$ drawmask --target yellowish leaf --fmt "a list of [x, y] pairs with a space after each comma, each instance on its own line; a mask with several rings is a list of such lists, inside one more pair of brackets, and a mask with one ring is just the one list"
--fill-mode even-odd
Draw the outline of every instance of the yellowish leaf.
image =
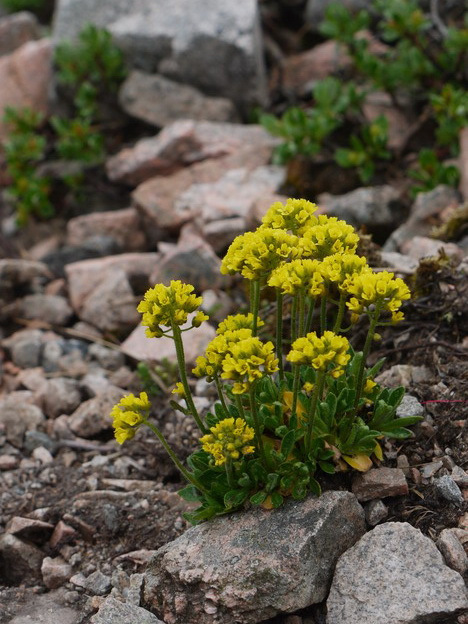
[[381, 461], [383, 461], [383, 452], [381, 447], [379, 443], [377, 441], [373, 452], [377, 459]]
[[360, 455], [348, 456], [342, 455], [343, 459], [352, 467], [361, 472], [365, 472], [369, 470], [373, 465], [371, 460], [369, 456], [362, 454], [358, 454]]

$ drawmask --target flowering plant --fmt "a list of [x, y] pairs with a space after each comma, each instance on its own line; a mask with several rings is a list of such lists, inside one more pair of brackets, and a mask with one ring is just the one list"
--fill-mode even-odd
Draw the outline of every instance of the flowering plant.
[[[219, 399], [204, 419], [198, 413], [188, 384], [182, 334], [208, 319], [199, 309], [202, 300], [193, 293], [194, 287], [174, 280], [167, 286], [159, 284], [148, 291], [139, 306], [148, 337], [171, 336], [175, 343], [181, 380], [172, 391], [185, 399], [185, 406], [172, 402], [181, 412], [192, 415], [200, 431], [201, 448], [188, 457], [186, 468], [178, 459], [157, 427], [149, 419], [150, 405], [146, 394], [124, 397], [111, 412], [118, 443], [132, 438], [137, 428], [145, 424], [153, 430], [189, 484], [178, 493], [187, 500], [200, 502], [198, 509], [185, 515], [193, 524], [251, 504], [272, 508], [280, 506], [285, 497], [304, 498], [309, 491], [319, 496], [321, 489], [317, 477], [320, 472], [331, 473], [352, 467], [363, 472], [383, 458], [380, 438], [406, 438], [412, 433], [406, 428], [419, 420], [419, 416], [398, 418], [395, 412], [404, 395], [404, 388], [383, 389], [373, 380], [383, 364], [382, 359], [369, 369], [365, 365], [378, 327], [402, 321], [401, 304], [411, 296], [405, 283], [388, 272], [372, 270], [356, 251], [359, 237], [350, 225], [333, 217], [315, 216], [316, 206], [307, 200], [289, 199], [285, 204], [273, 203], [258, 230], [236, 237], [221, 264], [222, 273], [239, 274], [250, 282], [250, 312], [227, 317], [217, 328], [217, 334], [197, 361], [192, 374], [216, 385]], [[276, 341], [262, 340], [266, 324], [259, 316], [261, 294], [266, 285], [276, 291]], [[363, 351], [355, 352], [344, 335], [363, 315], [370, 319]], [[351, 323], [345, 328], [347, 312]]]

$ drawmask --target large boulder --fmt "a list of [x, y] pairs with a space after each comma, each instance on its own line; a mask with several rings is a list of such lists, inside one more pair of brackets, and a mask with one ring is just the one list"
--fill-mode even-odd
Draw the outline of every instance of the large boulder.
[[208, 95], [227, 97], [243, 105], [247, 105], [265, 100], [266, 86], [257, 4], [257, 0], [238, 0], [232, 3], [220, 3], [216, 0], [174, 0], [168, 3], [164, 0], [136, 0], [132, 3], [125, 0], [59, 0], [55, 14], [53, 35], [54, 39], [75, 38], [86, 23], [90, 22], [110, 30], [116, 42], [124, 51], [132, 66], [145, 71], [161, 73], [180, 82], [192, 85]]
[[159, 614], [167, 624], [246, 624], [258, 622], [281, 612], [290, 613], [323, 600], [326, 596], [336, 561], [365, 531], [364, 512], [354, 496], [347, 492], [328, 492], [317, 498], [312, 496], [303, 501], [289, 501], [277, 510], [267, 511], [257, 508], [244, 513], [231, 514], [190, 529], [176, 540], [159, 549], [146, 570], [144, 598], [147, 604]]

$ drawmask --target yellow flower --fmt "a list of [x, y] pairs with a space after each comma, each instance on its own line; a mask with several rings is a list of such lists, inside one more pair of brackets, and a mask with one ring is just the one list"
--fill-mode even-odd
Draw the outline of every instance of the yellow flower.
[[293, 363], [311, 365], [316, 371], [327, 372], [331, 372], [333, 377], [338, 377], [343, 374], [344, 368], [347, 364], [350, 358], [349, 349], [349, 343], [347, 339], [330, 331], [325, 331], [323, 335], [319, 338], [315, 332], [308, 333], [307, 336], [299, 338], [292, 344], [292, 349], [286, 358]]
[[196, 362], [197, 366], [191, 371], [198, 377], [207, 377], [207, 381], [212, 381], [214, 377], [220, 373], [223, 360], [230, 349], [232, 344], [241, 340], [248, 338], [252, 335], [252, 330], [247, 328], [241, 328], [236, 330], [230, 330], [226, 329], [223, 334], [216, 336], [207, 346], [204, 356], [197, 357]]
[[221, 264], [221, 273], [231, 275], [239, 273], [248, 280], [257, 280], [264, 277], [282, 261], [297, 254], [298, 238], [282, 230], [269, 228], [260, 228], [254, 232], [248, 232], [237, 237], [230, 246]]
[[203, 450], [213, 455], [216, 466], [220, 466], [226, 463], [227, 460], [238, 460], [242, 455], [246, 455], [254, 452], [255, 447], [248, 444], [254, 437], [254, 430], [241, 418], [235, 419], [231, 417], [221, 421], [214, 426], [210, 428], [211, 433], [203, 436], [200, 440]]
[[281, 229], [289, 231], [296, 235], [300, 235], [311, 226], [317, 224], [317, 218], [313, 216], [317, 209], [316, 204], [304, 199], [291, 199], [287, 199], [285, 206], [280, 202], [273, 203], [263, 218], [261, 228], [266, 228]]
[[183, 385], [182, 382], [177, 382], [176, 385], [172, 391], [172, 394], [177, 394], [181, 397], [184, 397], [185, 395], [185, 390]]
[[[216, 331], [217, 334], [223, 334], [229, 331], [233, 331], [241, 329], [248, 329], [252, 330], [253, 324], [253, 313], [249, 313], [246, 315], [242, 314], [232, 315], [227, 316], [225, 320], [220, 323]], [[257, 328], [263, 326], [264, 322], [257, 316]]]
[[367, 379], [363, 389], [364, 394], [371, 394], [374, 388], [377, 384], [373, 380], [369, 379]]
[[393, 322], [398, 322], [404, 318], [402, 313], [398, 311], [404, 300], [409, 299], [411, 295], [409, 289], [405, 283], [401, 278], [394, 278], [394, 274], [386, 271], [357, 274], [350, 281], [346, 289], [349, 294], [353, 295], [347, 305], [352, 313], [352, 321], [354, 321], [364, 312], [371, 312], [377, 307], [382, 311], [386, 311], [391, 312]]
[[[202, 298], [192, 294], [194, 289], [192, 285], [183, 283], [179, 280], [171, 280], [169, 287], [162, 284], [158, 284], [146, 292], [144, 298], [137, 307], [138, 312], [142, 313], [142, 325], [147, 326], [146, 335], [149, 337], [159, 337], [163, 335], [163, 331], [160, 326], [171, 327], [173, 324], [178, 325], [182, 325], [186, 323], [190, 313], [195, 311], [201, 304]], [[199, 326], [202, 322], [208, 318], [203, 312], [199, 311], [192, 322], [192, 326]]]
[[335, 217], [329, 217], [325, 215], [320, 215], [317, 219], [317, 224], [307, 229], [303, 234], [299, 241], [301, 257], [311, 257], [321, 260], [330, 255], [338, 253], [353, 253], [356, 249], [359, 241], [359, 237], [352, 226], [341, 220], [339, 220]]
[[267, 285], [280, 289], [283, 294], [297, 295], [301, 291], [312, 297], [321, 295], [325, 293], [324, 281], [324, 275], [321, 262], [317, 260], [307, 259], [296, 259], [289, 263], [283, 263], [274, 270], [272, 272]]
[[120, 402], [113, 407], [110, 415], [113, 420], [114, 436], [120, 445], [124, 442], [133, 438], [137, 429], [144, 421], [147, 417], [151, 406], [146, 392], [141, 392], [138, 398], [133, 393], [123, 397]]
[[372, 270], [367, 264], [366, 258], [349, 253], [338, 253], [325, 257], [322, 263], [324, 273], [329, 281], [337, 284], [338, 289], [342, 292], [346, 292], [348, 285], [355, 274], [359, 274], [370, 273]]
[[274, 355], [274, 346], [272, 342], [262, 343], [259, 338], [252, 336], [238, 342], [231, 344], [228, 352], [222, 362], [222, 378], [232, 380], [236, 382], [232, 388], [233, 394], [242, 394], [248, 391], [252, 383], [266, 375], [274, 373], [278, 370], [278, 360]]

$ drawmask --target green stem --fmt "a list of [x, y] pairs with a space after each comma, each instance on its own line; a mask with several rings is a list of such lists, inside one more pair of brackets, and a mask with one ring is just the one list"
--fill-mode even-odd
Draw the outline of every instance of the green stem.
[[306, 335], [312, 331], [313, 316], [316, 302], [316, 298], [315, 297], [313, 298], [309, 298], [309, 303], [306, 323], [305, 330], [305, 335]]
[[260, 297], [260, 280], [252, 280], [251, 283], [251, 299], [250, 303], [251, 311], [253, 315], [253, 320], [252, 335], [255, 336], [257, 335], [257, 328], [259, 307]]
[[321, 300], [320, 321], [321, 334], [323, 335], [327, 328], [327, 298], [325, 294], [323, 294]]
[[296, 340], [297, 336], [297, 296], [294, 296], [292, 301], [291, 316], [291, 344]]
[[310, 453], [313, 433], [313, 428], [316, 414], [316, 410], [318, 401], [322, 394], [325, 378], [325, 371], [318, 371], [316, 382], [308, 416], [308, 427], [306, 436], [305, 445], [307, 455]]
[[250, 409], [251, 413], [252, 421], [254, 427], [257, 444], [260, 456], [263, 462], [265, 467], [267, 467], [267, 465], [261, 430], [257, 409], [255, 395], [255, 383], [252, 383], [249, 390]]
[[242, 402], [242, 398], [240, 394], [236, 395], [236, 405], [239, 413], [239, 417], [243, 418], [245, 421], [245, 413], [244, 408]]
[[229, 487], [234, 488], [236, 487], [236, 482], [235, 484], [233, 469], [232, 462], [230, 458], [229, 457], [226, 461], [225, 466], [227, 477]]
[[298, 337], [303, 337], [305, 334], [305, 295], [302, 291], [298, 295]]
[[224, 394], [223, 390], [222, 385], [218, 376], [219, 375], [215, 375], [214, 378], [215, 383], [218, 393], [219, 398], [224, 411], [227, 418], [229, 415], [229, 413]]
[[276, 354], [278, 359], [279, 373], [279, 378], [281, 382], [284, 378], [283, 356], [282, 347], [283, 318], [283, 297], [282, 293], [278, 289], [276, 296]]
[[294, 364], [293, 392], [291, 412], [290, 427], [295, 429], [297, 424], [297, 419], [296, 414], [299, 389], [300, 381], [300, 364]]
[[160, 430], [154, 425], [147, 420], [143, 420], [143, 423], [147, 425], [153, 432], [158, 438], [161, 443], [173, 462], [184, 477], [187, 481], [193, 485], [203, 493], [208, 494], [208, 490], [195, 478], [189, 473], [177, 457], [167, 442]]
[[208, 431], [199, 416], [193, 400], [187, 377], [185, 359], [181, 331], [179, 325], [172, 323], [173, 337], [176, 349], [177, 358], [181, 380], [184, 388], [186, 402], [190, 412], [202, 433], [206, 434]]
[[345, 292], [340, 294], [339, 305], [337, 315], [333, 329], [334, 334], [335, 333], [339, 333], [341, 330], [341, 325], [345, 310], [346, 296]]
[[356, 387], [356, 396], [354, 404], [354, 416], [357, 412], [359, 402], [362, 395], [366, 362], [368, 357], [380, 314], [380, 307], [377, 306], [371, 319], [371, 321], [364, 345], [362, 359], [360, 365]]

